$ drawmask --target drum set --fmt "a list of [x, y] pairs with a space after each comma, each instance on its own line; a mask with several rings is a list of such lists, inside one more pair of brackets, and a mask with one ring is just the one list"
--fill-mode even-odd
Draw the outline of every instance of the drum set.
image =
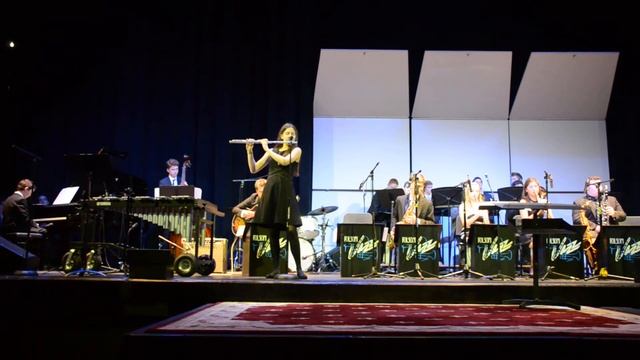
[[[302, 224], [298, 229], [298, 236], [300, 240], [300, 252], [301, 264], [303, 271], [308, 271], [313, 270], [318, 272], [325, 271], [335, 271], [339, 270], [339, 265], [334, 262], [325, 250], [325, 244], [326, 230], [329, 226], [326, 215], [337, 210], [338, 206], [326, 206], [311, 211], [305, 216], [301, 216]], [[294, 259], [290, 251], [289, 253], [288, 266], [290, 270], [295, 271], [296, 267]], [[319, 235], [321, 238], [321, 250], [316, 252], [312, 243]], [[322, 216], [320, 224], [316, 217]]]

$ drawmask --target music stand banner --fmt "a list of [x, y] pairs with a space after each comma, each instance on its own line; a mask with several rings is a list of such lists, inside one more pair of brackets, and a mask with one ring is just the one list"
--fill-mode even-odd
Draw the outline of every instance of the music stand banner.
[[418, 226], [403, 224], [396, 224], [394, 237], [397, 242], [398, 252], [398, 273], [408, 272], [413, 276], [419, 276], [418, 272], [412, 272], [418, 263], [420, 270], [433, 274], [438, 274], [439, 270], [439, 260], [440, 236], [442, 229], [442, 225], [422, 225]]
[[338, 236], [337, 240], [340, 248], [340, 269], [341, 277], [348, 277], [364, 275], [370, 274], [374, 266], [376, 268], [381, 260], [381, 256], [383, 252], [382, 243], [379, 239], [382, 237], [383, 225], [359, 224], [338, 224]]
[[[249, 276], [264, 276], [273, 270], [272, 258], [270, 242], [270, 228], [254, 223], [249, 223], [245, 231], [250, 231], [249, 272]], [[286, 232], [282, 231], [280, 234], [280, 273], [285, 274], [288, 272], [288, 249], [286, 236]]]
[[553, 271], [548, 274], [547, 278], [564, 278], [561, 275], [569, 276], [582, 279], [584, 276], [584, 252], [582, 242], [582, 238], [584, 231], [584, 226], [580, 232], [580, 226], [576, 227], [576, 234], [572, 235], [567, 234], [563, 235], [547, 235], [543, 236], [543, 264], [539, 271], [546, 271], [551, 266]]
[[605, 265], [609, 274], [627, 277], [631, 278], [635, 277], [635, 263], [640, 257], [640, 226], [603, 226], [599, 236], [596, 241], [601, 241], [604, 246], [596, 244], [596, 248], [600, 251], [603, 247], [606, 251]]
[[494, 275], [501, 274], [514, 277], [516, 269], [516, 261], [515, 228], [505, 225], [473, 224], [470, 230], [471, 266], [471, 270], [484, 275]]

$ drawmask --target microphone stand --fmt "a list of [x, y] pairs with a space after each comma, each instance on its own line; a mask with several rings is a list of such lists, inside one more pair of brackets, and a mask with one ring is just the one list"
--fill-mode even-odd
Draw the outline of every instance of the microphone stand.
[[361, 182], [358, 189], [363, 191], [363, 213], [366, 212], [366, 190], [364, 189], [365, 185], [369, 178], [371, 178], [371, 185], [372, 197], [373, 195], [375, 190], [374, 189], [374, 172], [377, 167], [380, 163], [378, 161], [376, 164], [369, 173], [365, 179]]
[[[463, 274], [465, 279], [469, 278], [469, 274], [473, 274], [480, 277], [484, 277], [485, 275], [471, 270], [469, 262], [470, 262], [469, 235], [469, 230], [467, 230], [467, 201], [468, 192], [470, 192], [470, 181], [463, 182], [462, 200], [463, 210], [463, 218], [462, 216], [463, 226], [460, 241], [459, 260], [461, 268], [460, 270], [441, 276], [444, 278]], [[462, 264], [463, 258], [464, 260], [464, 264]]]
[[[370, 273], [364, 276], [364, 278], [383, 277], [402, 277], [397, 275], [393, 274], [382, 273], [378, 272], [377, 263], [379, 263], [380, 251], [380, 247], [381, 239], [378, 239], [375, 223], [375, 217], [373, 213], [371, 222], [373, 237], [373, 241], [376, 242], [377, 240], [377, 245], [374, 250], [375, 254], [372, 261], [372, 269]], [[375, 191], [374, 188], [374, 172], [379, 164], [378, 161], [362, 184], [367, 181], [367, 179], [371, 178], [371, 189], [373, 195]], [[364, 196], [363, 198], [363, 204], [364, 202]]]
[[[240, 267], [242, 260], [241, 256], [245, 256], [244, 255], [241, 242], [242, 237], [236, 236], [234, 233], [234, 239], [230, 247], [232, 263], [232, 271], [234, 271], [236, 267]], [[264, 177], [254, 177], [256, 178], [237, 179], [233, 179], [232, 182], [238, 182], [240, 183], [238, 191], [238, 203], [242, 202], [244, 198], [244, 192], [245, 182], [254, 182]], [[236, 245], [238, 246], [236, 250]]]

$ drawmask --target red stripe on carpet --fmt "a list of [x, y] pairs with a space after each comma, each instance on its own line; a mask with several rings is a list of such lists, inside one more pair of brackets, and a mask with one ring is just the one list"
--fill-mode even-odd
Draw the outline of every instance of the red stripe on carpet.
[[240, 333], [265, 334], [281, 333], [298, 334], [321, 334], [416, 335], [486, 334], [517, 336], [522, 335], [602, 336], [640, 337], [640, 316], [602, 309], [583, 307], [580, 311], [558, 307], [531, 307], [522, 309], [514, 305], [496, 305], [456, 304], [449, 305], [429, 304], [356, 304], [334, 303], [321, 304], [299, 303], [271, 303], [226, 302], [209, 305], [154, 326], [148, 331], [155, 333]]

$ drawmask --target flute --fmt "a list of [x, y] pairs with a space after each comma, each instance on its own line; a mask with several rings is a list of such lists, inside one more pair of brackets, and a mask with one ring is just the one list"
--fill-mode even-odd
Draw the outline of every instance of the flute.
[[[229, 140], [230, 145], [231, 144], [249, 144], [247, 143], [258, 144], [262, 142], [259, 140], [236, 139], [235, 139]], [[292, 140], [290, 141], [267, 141], [268, 144], [289, 144], [296, 145], [298, 141], [294, 141]]]

